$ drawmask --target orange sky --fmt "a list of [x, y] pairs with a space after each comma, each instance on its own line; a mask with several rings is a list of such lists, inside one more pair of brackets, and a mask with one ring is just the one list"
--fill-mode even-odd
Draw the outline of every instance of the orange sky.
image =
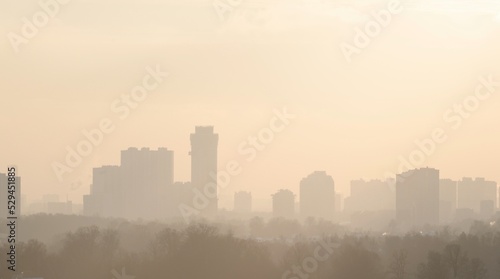
[[[7, 35], [12, 32], [20, 35], [24, 17], [30, 18], [41, 9], [37, 1], [0, 3], [0, 33], [5, 34], [0, 42], [0, 125], [2, 129], [0, 144], [0, 167], [17, 164], [23, 177], [23, 191], [32, 201], [47, 193], [55, 193], [79, 203], [82, 195], [89, 192], [91, 168], [106, 164], [118, 164], [120, 151], [130, 146], [167, 147], [175, 151], [175, 180], [184, 182], [190, 178], [189, 135], [196, 125], [213, 125], [220, 138], [220, 170], [232, 159], [242, 163], [243, 172], [231, 179], [231, 185], [221, 192], [221, 205], [230, 209], [234, 191], [248, 190], [253, 192], [257, 209], [270, 209], [270, 194], [281, 188], [289, 188], [298, 194], [299, 180], [316, 170], [325, 170], [334, 177], [337, 189], [348, 196], [350, 179], [383, 177], [388, 172], [397, 172], [401, 156], [406, 158], [417, 148], [414, 141], [429, 137], [436, 128], [442, 129], [448, 138], [420, 165], [440, 168], [441, 176], [456, 179], [466, 176], [479, 176], [500, 182], [498, 167], [500, 132], [500, 89], [479, 104], [456, 129], [442, 115], [474, 94], [481, 76], [493, 75], [500, 82], [500, 4], [483, 1], [440, 1], [402, 2], [403, 8], [369, 45], [347, 62], [339, 46], [343, 43], [352, 43], [356, 27], [361, 28], [372, 19], [370, 13], [387, 7], [386, 1], [293, 1], [275, 0], [268, 3], [247, 1], [230, 11], [225, 21], [221, 22], [210, 1], [149, 0], [140, 2], [120, 1], [73, 0], [62, 6], [53, 19], [15, 52]], [[53, 162], [64, 162], [67, 146], [74, 147], [83, 140], [82, 129], [95, 129], [103, 118], [110, 118], [117, 127], [60, 183], [52, 169]], [[141, 83], [147, 67], [157, 65], [171, 75], [125, 119], [121, 120], [110, 108], [112, 102]], [[274, 110], [285, 107], [297, 117], [281, 132], [250, 162], [237, 150], [240, 143], [268, 126]]]

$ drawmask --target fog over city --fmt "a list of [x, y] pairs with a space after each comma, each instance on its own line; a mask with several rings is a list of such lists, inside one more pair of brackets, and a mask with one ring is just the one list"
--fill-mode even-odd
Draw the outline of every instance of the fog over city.
[[478, 0], [156, 0], [134, 1], [58, 0], [0, 1], [0, 95], [1, 136], [0, 145], [0, 278], [202, 278], [362, 279], [366, 278], [483, 279], [500, 278], [500, 202], [499, 191], [500, 125], [500, 1]]

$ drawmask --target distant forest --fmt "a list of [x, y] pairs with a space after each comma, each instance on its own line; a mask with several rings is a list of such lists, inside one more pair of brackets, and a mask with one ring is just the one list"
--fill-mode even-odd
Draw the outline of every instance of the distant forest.
[[[22, 272], [25, 277], [42, 277], [46, 279], [150, 279], [167, 278], [190, 279], [393, 279], [417, 278], [422, 279], [500, 279], [500, 220], [493, 222], [471, 221], [466, 232], [449, 227], [440, 227], [430, 234], [417, 231], [399, 235], [384, 233], [349, 231], [341, 226], [326, 221], [309, 219], [302, 223], [293, 220], [273, 219], [266, 221], [257, 217], [247, 221], [229, 221], [210, 223], [202, 220], [190, 224], [129, 221], [94, 217], [51, 215], [35, 215], [22, 218], [19, 229], [21, 242], [17, 243], [17, 274], [4, 268], [0, 269], [0, 278], [10, 278]], [[6, 262], [7, 244], [2, 240], [1, 261]]]

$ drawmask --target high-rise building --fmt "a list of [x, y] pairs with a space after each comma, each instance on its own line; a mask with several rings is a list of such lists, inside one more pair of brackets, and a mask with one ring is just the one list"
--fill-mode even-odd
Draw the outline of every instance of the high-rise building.
[[119, 217], [155, 219], [156, 218], [164, 218], [168, 215], [165, 211], [165, 203], [174, 180], [173, 171], [174, 167], [173, 158], [173, 152], [165, 148], [160, 148], [157, 150], [130, 148], [121, 152], [121, 166], [105, 166], [93, 169], [93, 182], [90, 195], [84, 196], [84, 215], [95, 215]]
[[395, 192], [391, 186], [392, 185], [389, 181], [373, 180], [366, 181], [361, 179], [362, 180], [355, 180], [351, 181], [351, 194], [345, 201], [344, 211], [350, 214], [358, 212], [391, 211], [393, 212], [395, 208]]
[[495, 201], [489, 200], [482, 200], [480, 204], [480, 210], [479, 212], [481, 217], [486, 218], [488, 218], [494, 215], [495, 213]]
[[335, 187], [333, 178], [324, 171], [316, 171], [300, 181], [300, 210], [301, 216], [305, 218], [310, 217], [315, 217], [330, 220], [334, 219], [335, 207]]
[[182, 214], [183, 214], [180, 207], [182, 205], [192, 208], [194, 207], [193, 202], [194, 197], [192, 184], [189, 182], [175, 182], [172, 187], [172, 188], [168, 190], [166, 194], [165, 205], [165, 211], [167, 214], [167, 218], [178, 218], [183, 217]]
[[293, 218], [295, 217], [295, 195], [289, 190], [281, 189], [276, 193], [272, 195], [273, 215], [274, 217]]
[[234, 212], [239, 213], [250, 213], [252, 210], [252, 196], [251, 192], [247, 192], [241, 191], [234, 194]]
[[457, 181], [449, 179], [440, 179], [440, 186], [439, 184], [440, 192], [440, 221], [444, 222], [448, 222], [453, 220], [457, 206]]
[[123, 172], [120, 166], [104, 166], [93, 169], [93, 183], [91, 186], [90, 197], [84, 198], [85, 203], [84, 213], [87, 215], [98, 215], [106, 217], [125, 217], [125, 189], [122, 184], [124, 180], [122, 176]]
[[152, 150], [143, 147], [140, 151], [136, 148], [130, 148], [121, 152], [121, 166], [122, 176], [124, 180], [122, 184], [125, 190], [125, 195], [124, 199], [128, 209], [126, 215], [135, 218], [146, 217], [160, 218], [165, 216], [165, 213], [161, 210], [164, 203], [165, 196], [162, 197], [162, 193], [172, 186], [174, 179], [174, 157], [173, 152], [165, 148], [160, 148], [157, 150]]
[[192, 133], [190, 137], [191, 143], [191, 183], [199, 192], [204, 193], [205, 197], [209, 200], [208, 205], [200, 210], [201, 214], [206, 217], [213, 217], [217, 214], [218, 206], [217, 187], [211, 187], [210, 185], [217, 184], [217, 173], [218, 151], [218, 134], [215, 134], [213, 126], [199, 126], [195, 127], [195, 133]]
[[397, 175], [396, 182], [396, 217], [399, 223], [411, 226], [434, 225], [439, 225], [439, 203], [440, 199], [439, 194], [439, 170], [430, 168], [422, 168], [405, 172]]
[[481, 203], [484, 201], [492, 201], [495, 208], [496, 207], [497, 197], [497, 183], [492, 181], [488, 181], [483, 178], [478, 178], [474, 179], [465, 177], [462, 180], [458, 182], [458, 208], [465, 208], [472, 209], [476, 213], [480, 212]]

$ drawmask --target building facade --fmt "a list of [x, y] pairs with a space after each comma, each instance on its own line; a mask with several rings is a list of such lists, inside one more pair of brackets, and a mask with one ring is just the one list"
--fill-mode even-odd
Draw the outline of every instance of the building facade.
[[439, 174], [439, 170], [431, 168], [422, 168], [408, 171], [397, 175], [396, 182], [396, 216], [398, 223], [410, 226], [439, 225], [439, 212], [440, 196], [439, 185], [440, 181]]
[[195, 133], [190, 134], [191, 148], [191, 180], [192, 186], [200, 192], [209, 200], [208, 205], [204, 208], [200, 209], [201, 214], [206, 217], [213, 217], [217, 214], [218, 206], [218, 199], [217, 186], [213, 187], [213, 184], [217, 185], [217, 173], [218, 151], [218, 134], [215, 134], [213, 126], [195, 126]]
[[302, 179], [300, 183], [300, 213], [302, 218], [313, 217], [331, 220], [334, 218], [335, 210], [335, 186], [333, 178], [324, 171], [317, 171]]
[[105, 166], [93, 169], [93, 176], [90, 195], [84, 196], [84, 215], [98, 215], [108, 217], [146, 218], [149, 219], [164, 218], [168, 215], [165, 211], [165, 203], [168, 198], [169, 191], [173, 186], [173, 182], [174, 178], [173, 173], [174, 167], [173, 156], [173, 152], [165, 148], [160, 148], [157, 150], [130, 148], [121, 152], [121, 166]]
[[281, 189], [276, 193], [272, 195], [272, 199], [273, 215], [275, 217], [280, 217], [290, 219], [295, 217], [295, 195], [289, 190]]
[[476, 178], [474, 179], [466, 177], [459, 181], [457, 186], [458, 192], [458, 203], [457, 207], [463, 209], [472, 209], [476, 213], [480, 213], [481, 203], [486, 201], [493, 202], [494, 207], [496, 208], [497, 198], [497, 183], [492, 181], [488, 181], [483, 178]]

